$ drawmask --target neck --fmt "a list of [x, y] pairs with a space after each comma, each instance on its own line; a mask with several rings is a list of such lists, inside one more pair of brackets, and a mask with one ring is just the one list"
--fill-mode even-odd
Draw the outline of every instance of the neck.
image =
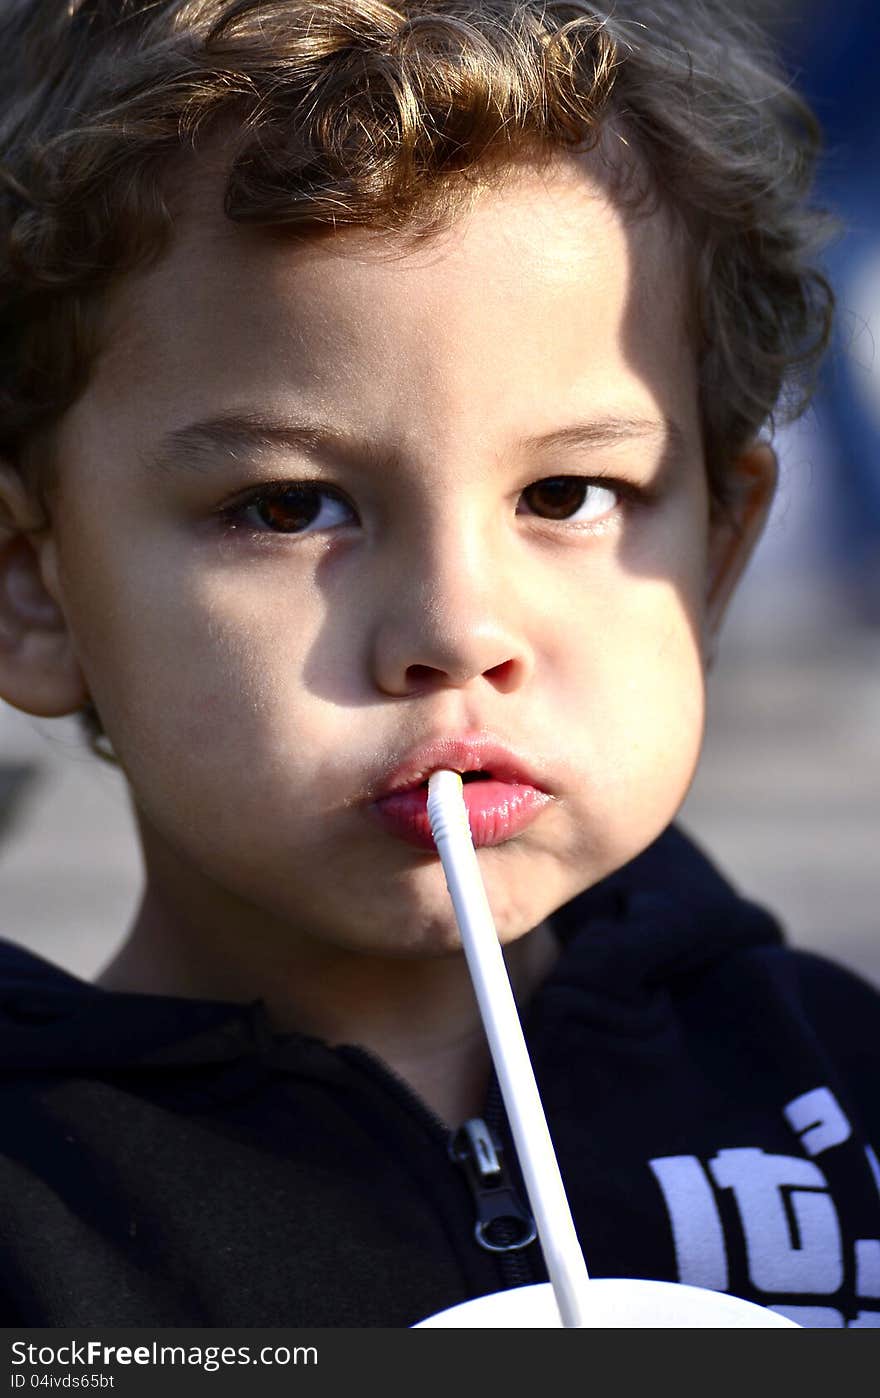
[[[428, 958], [377, 956], [304, 938], [269, 936], [264, 926], [238, 923], [235, 928], [210, 915], [189, 916], [179, 905], [171, 906], [149, 884], [125, 943], [96, 981], [109, 990], [248, 1003], [256, 999], [264, 1001], [272, 1027], [278, 1032], [294, 1031], [316, 1036], [330, 1044], [358, 1044], [384, 1061], [435, 1113], [452, 1126], [482, 1112], [491, 1066], [490, 1055], [463, 951]], [[546, 921], [505, 948], [505, 960], [517, 1003], [522, 1010], [551, 968], [559, 948]]]

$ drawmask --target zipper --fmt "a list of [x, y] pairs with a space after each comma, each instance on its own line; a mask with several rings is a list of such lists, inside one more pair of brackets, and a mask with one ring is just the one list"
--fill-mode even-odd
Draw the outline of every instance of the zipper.
[[452, 1137], [449, 1144], [450, 1158], [463, 1169], [474, 1198], [477, 1219], [474, 1232], [477, 1243], [487, 1251], [500, 1254], [523, 1248], [536, 1239], [537, 1233], [533, 1218], [524, 1207], [502, 1162], [503, 1152], [500, 1141], [491, 1133], [484, 1119], [474, 1118], [466, 1121]]
[[494, 1254], [506, 1287], [520, 1286], [534, 1280], [532, 1269], [523, 1251], [537, 1238], [536, 1226], [504, 1164], [504, 1151], [499, 1138], [481, 1117], [467, 1120], [449, 1142], [449, 1156], [463, 1169], [473, 1197], [476, 1214], [474, 1237], [480, 1247]]
[[[518, 1162], [496, 1073], [493, 1068], [487, 1093], [484, 1110], [484, 1120], [495, 1142], [509, 1142], [509, 1161], [516, 1166], [517, 1180], [512, 1179], [510, 1167], [506, 1172], [513, 1194], [524, 1217], [529, 1219], [532, 1231], [531, 1238], [505, 1250], [497, 1259], [505, 1286], [509, 1288], [528, 1284], [548, 1278], [539, 1246], [529, 1245], [536, 1239], [537, 1230], [528, 1205], [528, 1197], [518, 1169]], [[498, 1228], [507, 1227], [515, 1240], [515, 1225], [499, 1223]]]
[[[530, 1246], [538, 1238], [535, 1222], [525, 1202], [525, 1189], [513, 1178], [505, 1162], [505, 1139], [510, 1139], [502, 1097], [494, 1070], [488, 1088], [483, 1117], [470, 1119], [457, 1129], [452, 1129], [381, 1058], [360, 1046], [344, 1045], [337, 1049], [346, 1059], [360, 1064], [383, 1083], [409, 1112], [417, 1117], [445, 1146], [450, 1160], [464, 1172], [473, 1199], [475, 1211], [474, 1237], [477, 1245], [494, 1255], [504, 1289], [530, 1284], [546, 1275], [536, 1260], [536, 1249]], [[516, 1157], [511, 1143], [511, 1156]]]

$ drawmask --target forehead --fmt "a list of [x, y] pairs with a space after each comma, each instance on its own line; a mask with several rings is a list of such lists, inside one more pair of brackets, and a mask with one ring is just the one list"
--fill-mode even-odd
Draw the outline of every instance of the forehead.
[[512, 167], [502, 185], [480, 188], [448, 227], [419, 245], [406, 236], [348, 228], [296, 242], [277, 231], [234, 223], [223, 214], [224, 169], [215, 161], [196, 167], [175, 201], [175, 234], [169, 252], [147, 271], [124, 277], [109, 303], [104, 349], [85, 398], [106, 419], [138, 409], [173, 429], [244, 396], [301, 396], [328, 412], [360, 414], [367, 431], [384, 422], [400, 397], [482, 420], [516, 410], [533, 415], [555, 393], [560, 411], [580, 383], [584, 394], [609, 393], [611, 376], [687, 415], [693, 393], [693, 357], [687, 330], [687, 264], [674, 222], [661, 208], [650, 214], [625, 212], [590, 157], [560, 157], [543, 168]]

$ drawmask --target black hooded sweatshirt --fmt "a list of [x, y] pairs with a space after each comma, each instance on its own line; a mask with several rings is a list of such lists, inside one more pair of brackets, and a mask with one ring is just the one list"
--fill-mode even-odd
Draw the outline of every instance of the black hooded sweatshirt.
[[[112, 992], [91, 986], [5, 941], [0, 944], [0, 1324], [37, 1326], [406, 1327], [461, 1300], [547, 1277], [537, 1241], [528, 1242], [528, 1207], [496, 1084], [490, 1086], [481, 1124], [453, 1133], [384, 1064], [358, 1046], [329, 1047], [315, 1038], [271, 1032], [264, 1007]], [[551, 920], [563, 953], [524, 1013], [523, 1026], [576, 1226], [591, 1274], [677, 1281], [725, 1291], [782, 1311], [806, 1326], [880, 1326], [880, 994], [828, 959], [788, 949], [772, 916], [738, 896], [687, 836], [673, 826], [625, 868], [559, 909]], [[499, 1148], [482, 1175], [466, 1145], [482, 1132]]]

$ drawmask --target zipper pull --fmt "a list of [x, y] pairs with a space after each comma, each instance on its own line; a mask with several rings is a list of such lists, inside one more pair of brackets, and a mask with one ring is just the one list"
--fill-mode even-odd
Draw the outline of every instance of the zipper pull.
[[477, 1216], [474, 1234], [479, 1245], [490, 1252], [503, 1253], [523, 1249], [536, 1239], [537, 1231], [533, 1218], [521, 1201], [501, 1159], [503, 1153], [500, 1143], [494, 1138], [484, 1120], [475, 1118], [467, 1121], [451, 1138], [449, 1148], [450, 1157], [463, 1168], [475, 1201]]

